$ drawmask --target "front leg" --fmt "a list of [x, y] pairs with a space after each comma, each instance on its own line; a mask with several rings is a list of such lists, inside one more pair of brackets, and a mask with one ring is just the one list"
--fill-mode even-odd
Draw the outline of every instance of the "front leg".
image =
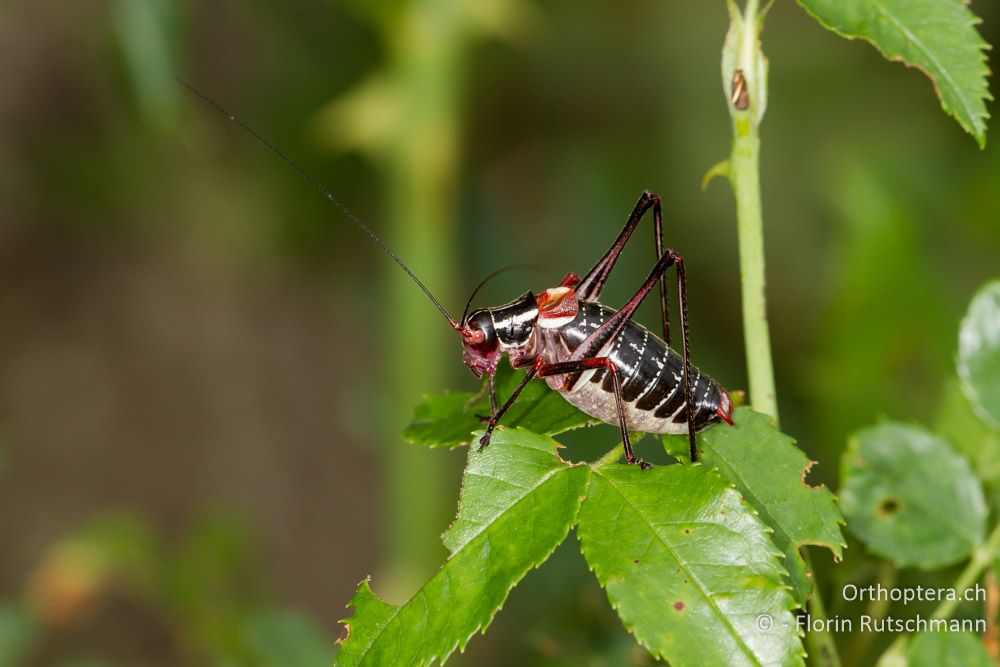
[[490, 373], [488, 377], [488, 390], [491, 407], [491, 415], [495, 415], [498, 411], [498, 404], [496, 395], [495, 378], [495, 373]]
[[519, 395], [527, 385], [535, 376], [536, 372], [536, 368], [531, 368], [511, 395], [498, 410], [494, 411], [493, 415], [489, 418], [484, 435], [479, 439], [479, 451], [489, 445], [492, 433], [498, 424], [500, 419], [513, 404]]
[[[498, 408], [498, 403], [495, 380], [495, 374], [490, 374], [488, 378], [488, 389], [491, 406], [490, 416], [477, 415], [482, 423], [486, 424], [493, 423], [494, 427], [502, 414], [506, 411], [523, 388], [524, 382], [521, 387], [517, 388], [511, 397], [502, 408]], [[513, 348], [508, 351], [508, 357], [512, 368], [517, 369], [526, 368], [534, 366], [537, 354], [526, 348]], [[489, 443], [489, 435], [493, 429], [489, 428], [487, 434], [483, 436], [487, 442], [481, 443], [482, 447]]]

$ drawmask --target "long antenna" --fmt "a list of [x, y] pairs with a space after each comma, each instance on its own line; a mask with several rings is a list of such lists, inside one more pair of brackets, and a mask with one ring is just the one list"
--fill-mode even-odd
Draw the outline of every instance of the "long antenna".
[[183, 79], [177, 77], [177, 81], [214, 110], [226, 117], [286, 163], [338, 208], [346, 217], [352, 221], [388, 254], [420, 288], [435, 306], [446, 318], [452, 327], [457, 329], [461, 326], [452, 318], [441, 304], [400, 258], [390, 249], [382, 239], [325, 187], [282, 151], [238, 117], [228, 111], [217, 102]]
[[474, 289], [472, 293], [469, 297], [464, 309], [460, 322], [464, 325], [470, 308], [473, 301], [478, 292], [491, 280], [497, 276], [509, 271], [520, 269], [527, 269], [542, 270], [537, 265], [529, 264], [517, 264], [503, 267], [486, 276]]

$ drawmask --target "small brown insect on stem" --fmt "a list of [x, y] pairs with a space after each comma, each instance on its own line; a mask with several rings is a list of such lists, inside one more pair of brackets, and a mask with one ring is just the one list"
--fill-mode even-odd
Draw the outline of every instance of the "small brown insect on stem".
[[736, 69], [733, 74], [731, 90], [731, 102], [735, 108], [740, 111], [744, 111], [748, 109], [749, 105], [749, 97], [746, 80], [742, 69]]

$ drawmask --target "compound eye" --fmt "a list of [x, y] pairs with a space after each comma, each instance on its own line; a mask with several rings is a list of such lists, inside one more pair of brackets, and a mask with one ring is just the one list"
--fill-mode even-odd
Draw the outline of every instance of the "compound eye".
[[468, 344], [475, 345], [481, 345], [486, 339], [486, 333], [480, 329], [469, 328], [462, 331], [462, 336]]

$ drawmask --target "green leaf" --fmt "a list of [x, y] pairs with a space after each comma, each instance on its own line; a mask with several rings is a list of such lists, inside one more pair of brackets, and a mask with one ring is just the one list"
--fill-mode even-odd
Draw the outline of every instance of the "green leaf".
[[1000, 431], [992, 428], [976, 415], [958, 380], [953, 378], [946, 386], [940, 408], [934, 424], [934, 430], [949, 442], [971, 462], [975, 475], [987, 485], [995, 485], [1000, 483]]
[[710, 167], [702, 177], [701, 186], [702, 191], [705, 191], [713, 179], [717, 177], [723, 177], [728, 179], [730, 176], [730, 164], [728, 159], [719, 162]]
[[962, 128], [974, 136], [982, 148], [985, 144], [987, 112], [986, 101], [992, 99], [988, 88], [985, 50], [990, 48], [974, 27], [982, 21], [974, 15], [964, 0], [798, 0], [799, 4], [825, 27], [848, 39], [861, 38], [871, 43], [888, 59], [901, 61], [922, 71], [930, 78], [946, 112], [956, 118]]
[[[771, 539], [784, 554], [784, 563], [796, 602], [803, 608], [812, 588], [812, 581], [798, 548], [807, 545], [823, 546], [831, 550], [838, 561], [845, 545], [841, 529], [844, 520], [837, 506], [835, 497], [824, 485], [811, 486], [804, 480], [813, 463], [795, 445], [795, 440], [775, 429], [772, 418], [745, 407], [736, 409], [733, 417], [735, 426], [721, 425], [705, 431], [698, 436], [699, 453], [704, 464], [715, 468], [740, 491], [774, 532]], [[688, 444], [685, 436], [678, 450], [678, 441], [672, 438], [663, 441], [668, 453], [686, 459], [688, 454]]]
[[178, 70], [176, 65], [177, 37], [177, 5], [167, 0], [115, 0], [111, 5], [111, 15], [115, 32], [132, 87], [145, 120], [156, 127], [164, 127], [177, 117], [181, 90], [174, 79]]
[[926, 569], [942, 567], [965, 559], [984, 539], [987, 512], [982, 490], [967, 461], [953, 451], [947, 442], [917, 426], [889, 422], [855, 432], [842, 459], [841, 508], [848, 519], [850, 529], [876, 553], [902, 566], [915, 566]]
[[580, 513], [578, 533], [584, 555], [627, 629], [655, 655], [675, 665], [775, 665], [802, 664], [803, 651], [791, 609], [796, 605], [783, 582], [784, 571], [766, 526], [726, 481], [703, 465], [675, 465], [644, 471], [634, 466], [610, 465], [594, 469], [588, 494]]
[[974, 297], [960, 328], [958, 359], [958, 373], [962, 381], [963, 389], [979, 415], [993, 427], [1000, 427], [1000, 280], [995, 280], [985, 285]]
[[[473, 431], [481, 429], [483, 425], [480, 416], [489, 416], [491, 411], [488, 395], [485, 389], [474, 395], [467, 392], [449, 392], [428, 396], [414, 409], [414, 419], [404, 431], [404, 438], [413, 443], [434, 447], [453, 447], [468, 444]], [[501, 422], [505, 427], [521, 427], [539, 434], [552, 435], [601, 422], [583, 413], [563, 399], [557, 392], [550, 390], [544, 380], [534, 380], [526, 387]], [[512, 393], [523, 377], [523, 372], [516, 372], [503, 365], [498, 371], [496, 378], [498, 400], [501, 404]]]
[[456, 648], [463, 649], [472, 634], [487, 627], [514, 585], [532, 568], [540, 565], [563, 540], [576, 519], [591, 470], [586, 466], [571, 466], [557, 456], [555, 440], [522, 430], [504, 429], [495, 434], [491, 446], [481, 451], [470, 449], [458, 516], [443, 538], [451, 553], [443, 567], [406, 604], [396, 607], [379, 600], [364, 581], [350, 604], [356, 609], [352, 617], [343, 621], [349, 630], [338, 657], [337, 665], [421, 665], [446, 659]]
[[985, 650], [984, 646], [978, 638], [967, 632], [927, 632], [918, 634], [910, 645], [908, 653], [908, 667], [994, 667], [994, 663]]

